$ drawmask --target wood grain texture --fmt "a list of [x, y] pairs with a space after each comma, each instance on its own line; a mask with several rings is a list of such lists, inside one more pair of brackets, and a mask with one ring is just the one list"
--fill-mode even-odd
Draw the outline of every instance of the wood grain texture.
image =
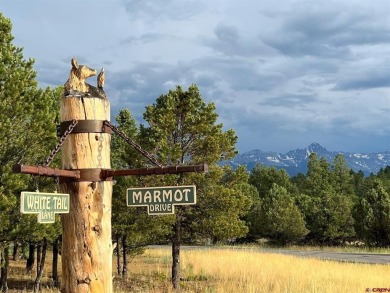
[[[61, 215], [63, 231], [62, 258], [62, 269], [63, 273], [62, 284], [62, 292], [71, 293], [91, 292], [96, 293], [105, 292], [109, 293], [113, 292], [112, 285], [112, 250], [111, 231], [112, 181], [104, 181], [100, 182], [87, 182], [65, 183], [61, 184], [61, 192], [70, 194], [70, 213]], [[62, 169], [110, 168], [110, 144], [111, 136], [107, 133], [78, 133], [69, 135], [62, 147]], [[60, 110], [61, 122], [74, 119], [79, 120], [110, 120], [110, 106], [108, 100], [97, 97], [84, 98], [80, 97], [64, 96], [60, 102]]]

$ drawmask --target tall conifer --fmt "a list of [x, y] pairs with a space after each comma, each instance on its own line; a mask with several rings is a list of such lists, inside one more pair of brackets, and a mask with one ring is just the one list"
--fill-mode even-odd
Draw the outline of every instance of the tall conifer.
[[[33, 68], [34, 64], [34, 59], [24, 60], [23, 55], [23, 49], [13, 46], [12, 25], [10, 20], [0, 13], [0, 149], [0, 231], [0, 240], [7, 245], [11, 241], [19, 240], [25, 241], [38, 231], [43, 232], [36, 235], [36, 242], [51, 233], [42, 227], [37, 227], [36, 218], [31, 233], [20, 233], [20, 229], [27, 227], [21, 224], [30, 216], [20, 216], [18, 205], [20, 191], [29, 188], [36, 188], [31, 176], [16, 174], [12, 173], [12, 165], [17, 163], [32, 164], [42, 164], [56, 141], [55, 119], [57, 112], [58, 90], [40, 89], [36, 80], [37, 74]], [[2, 289], [6, 291], [6, 281], [2, 278]]]
[[[235, 146], [237, 138], [233, 130], [223, 131], [223, 125], [217, 122], [218, 117], [214, 103], [205, 103], [196, 85], [191, 85], [186, 92], [179, 86], [158, 98], [154, 104], [147, 107], [143, 118], [149, 123], [149, 127], [144, 128], [159, 157], [159, 161], [165, 165], [194, 164], [208, 163], [210, 170], [209, 174], [195, 174], [164, 176], [165, 184], [172, 185], [182, 185], [197, 184], [197, 205], [191, 206], [175, 207], [175, 222], [172, 228], [171, 236], [172, 248], [172, 283], [175, 288], [179, 288], [180, 272], [180, 245], [187, 236], [201, 236], [204, 231], [208, 236], [220, 239], [243, 236], [247, 231], [245, 224], [241, 220], [239, 216], [249, 208], [250, 202], [249, 196], [243, 192], [245, 189], [234, 188], [224, 180], [223, 172], [216, 164], [219, 160], [232, 158], [236, 153]], [[217, 222], [206, 231], [200, 227], [204, 227], [207, 221], [210, 225]]]

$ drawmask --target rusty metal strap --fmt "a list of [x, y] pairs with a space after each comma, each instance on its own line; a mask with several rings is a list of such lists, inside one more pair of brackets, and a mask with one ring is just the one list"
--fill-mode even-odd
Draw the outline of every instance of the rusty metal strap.
[[[77, 120], [77, 125], [73, 128], [72, 133], [107, 133], [111, 134], [112, 133], [112, 129], [104, 124], [104, 120]], [[62, 136], [68, 128], [72, 121], [65, 121], [60, 123], [59, 136]]]
[[104, 170], [104, 175], [102, 176], [109, 177], [136, 175], [155, 175], [176, 174], [194, 172], [208, 172], [208, 164], [201, 164], [199, 165], [193, 165], [171, 166], [167, 166], [151, 168], [126, 169], [122, 170]]
[[12, 167], [12, 171], [15, 173], [29, 174], [50, 177], [68, 177], [77, 180], [80, 178], [80, 174], [79, 174], [78, 170], [65, 170], [47, 167], [48, 166], [33, 166], [16, 164]]
[[18, 164], [13, 166], [12, 171], [15, 173], [29, 174], [42, 176], [49, 177], [55, 177], [59, 178], [59, 183], [88, 181], [92, 182], [107, 181], [112, 181], [112, 175], [107, 173], [107, 169], [94, 168], [78, 169], [69, 170], [57, 169], [52, 168], [43, 166], [36, 166], [22, 165]]
[[78, 173], [79, 172], [80, 176], [79, 178], [59, 177], [59, 183], [78, 182], [94, 182], [107, 181], [111, 181], [113, 180], [111, 176], [109, 177], [106, 176], [106, 173], [104, 169], [96, 168], [91, 168], [89, 169], [77, 169]]

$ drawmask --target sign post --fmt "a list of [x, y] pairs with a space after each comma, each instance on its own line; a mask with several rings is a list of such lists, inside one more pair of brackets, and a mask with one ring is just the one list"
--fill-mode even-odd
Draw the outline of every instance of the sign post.
[[127, 189], [127, 206], [132, 206], [136, 207], [147, 206], [148, 214], [151, 215], [159, 215], [174, 214], [174, 205], [187, 205], [196, 204], [196, 187], [193, 185], [190, 186], [180, 186], [158, 187], [132, 188]]
[[[58, 178], [62, 194], [22, 192], [21, 213], [37, 213], [39, 222], [48, 223], [54, 220], [56, 213], [61, 213], [62, 231], [62, 278], [61, 293], [113, 293], [112, 274], [112, 253], [111, 224], [113, 176], [150, 175], [157, 175], [193, 172], [207, 172], [208, 168], [206, 164], [189, 166], [163, 166], [151, 155], [128, 137], [110, 122], [110, 104], [103, 90], [104, 80], [104, 69], [97, 77], [97, 88], [85, 82], [86, 78], [96, 75], [97, 71], [84, 65], [79, 65], [76, 59], [71, 59], [72, 66], [68, 80], [65, 84], [65, 91], [60, 100], [60, 141], [51, 153], [44, 166], [26, 166], [18, 164], [12, 168], [15, 173], [31, 174]], [[148, 214], [173, 214], [175, 205], [196, 204], [195, 186], [177, 186], [175, 187], [161, 187], [150, 189], [138, 189], [133, 192], [128, 190], [128, 205], [143, 205], [148, 206]], [[110, 144], [112, 131], [131, 145], [157, 167], [125, 170], [112, 170], [110, 160]], [[61, 147], [62, 153], [62, 169], [54, 169], [47, 166]]]

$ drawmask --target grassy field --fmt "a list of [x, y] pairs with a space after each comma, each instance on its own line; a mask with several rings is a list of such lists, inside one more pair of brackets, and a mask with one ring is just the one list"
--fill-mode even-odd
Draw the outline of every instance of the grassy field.
[[[181, 254], [181, 292], [232, 292], [236, 293], [265, 292], [289, 292], [293, 293], [306, 292], [366, 292], [366, 289], [379, 288], [390, 288], [390, 265], [376, 265], [349, 263], [343, 263], [313, 259], [304, 259], [290, 256], [242, 250], [231, 250], [222, 248], [218, 250], [184, 250]], [[117, 276], [114, 279], [114, 292], [173, 292], [170, 283], [171, 258], [169, 249], [149, 249], [142, 255], [135, 257], [129, 264], [128, 278], [124, 279]], [[31, 292], [34, 274], [26, 275], [24, 268], [25, 261], [11, 261], [11, 268], [9, 286], [12, 292]], [[50, 287], [50, 275], [51, 265], [48, 261], [46, 269], [43, 292], [60, 292]]]

